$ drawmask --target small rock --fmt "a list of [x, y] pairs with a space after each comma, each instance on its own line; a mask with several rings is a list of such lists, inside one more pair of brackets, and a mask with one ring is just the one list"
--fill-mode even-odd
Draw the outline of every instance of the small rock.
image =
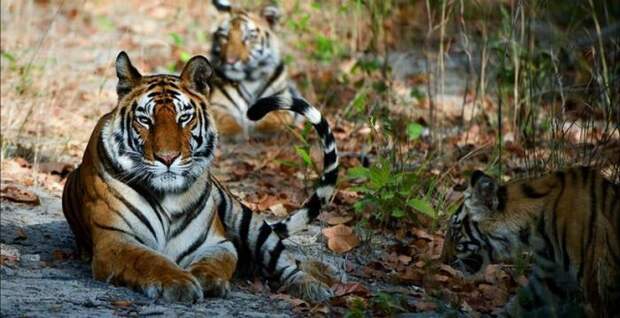
[[39, 267], [41, 264], [41, 259], [39, 254], [22, 254], [21, 257], [20, 261], [22, 266], [29, 267]]
[[15, 270], [12, 269], [7, 266], [1, 266], [0, 269], [0, 273], [4, 275], [11, 276], [15, 275]]

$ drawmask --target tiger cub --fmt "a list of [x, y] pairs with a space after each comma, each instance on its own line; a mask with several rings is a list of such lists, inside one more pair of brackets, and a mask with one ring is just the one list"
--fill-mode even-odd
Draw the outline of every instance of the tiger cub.
[[[78, 248], [83, 255], [92, 258], [92, 274], [97, 279], [131, 287], [153, 298], [162, 298], [167, 301], [192, 302], [201, 300], [204, 295], [223, 296], [229, 289], [229, 281], [239, 265], [251, 264], [254, 270], [263, 274], [295, 296], [314, 302], [324, 301], [333, 294], [328, 286], [303, 270], [303, 264], [292, 260], [282, 241], [289, 234], [301, 229], [314, 220], [333, 194], [338, 172], [338, 159], [334, 138], [326, 121], [315, 108], [307, 104], [294, 103], [289, 99], [283, 107], [303, 115], [314, 125], [320, 136], [324, 152], [324, 171], [314, 193], [303, 206], [284, 221], [268, 224], [262, 214], [255, 214], [230, 193], [210, 172], [218, 139], [216, 129], [209, 111], [212, 106], [209, 100], [212, 69], [206, 58], [198, 55], [189, 60], [180, 75], [141, 75], [131, 63], [126, 53], [120, 52], [116, 61], [118, 105], [101, 118], [93, 132], [81, 163], [68, 177], [63, 194], [63, 211], [74, 234]], [[251, 117], [258, 120], [279, 106], [272, 104], [267, 107], [255, 107]]]
[[542, 177], [512, 182], [501, 186], [491, 177], [479, 171], [474, 172], [463, 203], [451, 219], [443, 247], [442, 258], [445, 263], [458, 267], [469, 273], [476, 273], [488, 264], [510, 260], [520, 256], [522, 251], [532, 251], [534, 264], [527, 287], [505, 307], [505, 315], [519, 317], [537, 313], [554, 316], [562, 316], [571, 310], [567, 304], [575, 304], [588, 316], [612, 317], [620, 301], [620, 187], [606, 180], [597, 171], [584, 167], [555, 172]]
[[235, 138], [242, 137], [246, 139], [251, 135], [262, 135], [281, 131], [288, 124], [293, 124], [294, 118], [290, 112], [274, 112], [255, 123], [246, 117], [246, 112], [257, 99], [274, 95], [283, 96], [300, 97], [292, 82], [288, 79], [286, 67], [282, 60], [279, 40], [273, 29], [281, 15], [279, 8], [274, 5], [265, 6], [259, 14], [230, 6], [229, 1], [213, 0], [214, 4], [218, 10], [227, 14], [227, 18], [219, 25], [213, 35], [213, 41], [210, 54], [216, 70], [217, 79], [213, 81], [213, 90], [209, 99], [212, 106], [212, 112], [220, 134], [227, 137]]

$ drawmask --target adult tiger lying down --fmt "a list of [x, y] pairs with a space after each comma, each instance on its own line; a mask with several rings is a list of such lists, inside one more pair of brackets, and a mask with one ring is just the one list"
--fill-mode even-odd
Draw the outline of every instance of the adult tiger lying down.
[[[314, 193], [304, 206], [283, 222], [268, 224], [260, 214], [256, 214], [237, 200], [209, 171], [217, 143], [217, 134], [209, 112], [208, 99], [212, 69], [206, 58], [197, 56], [188, 61], [180, 76], [166, 75], [141, 75], [132, 65], [127, 55], [121, 51], [116, 61], [118, 105], [112, 111], [101, 118], [93, 132], [80, 165], [68, 176], [63, 195], [63, 211], [75, 236], [80, 253], [92, 258], [92, 272], [96, 279], [130, 287], [154, 298], [161, 297], [167, 301], [195, 302], [207, 295], [219, 296], [227, 293], [230, 280], [239, 265], [251, 264], [253, 268], [293, 295], [314, 302], [324, 301], [332, 295], [328, 286], [302, 269], [290, 256], [282, 242], [282, 238], [313, 221], [332, 196], [338, 173], [338, 161], [334, 137], [318, 110], [309, 105], [292, 109], [307, 117], [316, 127], [323, 145], [325, 170]], [[261, 116], [274, 109], [262, 110], [260, 105], [253, 110]]]
[[595, 170], [584, 167], [559, 171], [537, 178], [513, 181], [502, 186], [492, 178], [479, 171], [473, 173], [469, 189], [465, 193], [464, 202], [451, 219], [444, 243], [442, 256], [445, 263], [461, 268], [468, 273], [480, 272], [487, 264], [511, 260], [521, 256], [522, 251], [533, 252], [534, 266], [525, 289], [506, 306], [504, 315], [515, 317], [562, 317], [569, 314], [574, 317], [577, 311], [592, 317], [615, 317], [620, 299], [620, 187], [606, 180]]
[[247, 120], [246, 111], [260, 98], [275, 96], [286, 98], [300, 97], [294, 83], [288, 76], [287, 67], [282, 59], [281, 42], [275, 29], [281, 16], [281, 10], [277, 5], [271, 4], [263, 6], [261, 10], [250, 10], [231, 5], [230, 1], [213, 0], [213, 4], [226, 17], [218, 25], [213, 35], [210, 57], [214, 64], [217, 75], [212, 84], [213, 89], [209, 99], [212, 106], [212, 113], [220, 135], [232, 139], [259, 137], [286, 130], [288, 126], [297, 121], [293, 112], [273, 112], [256, 121]]

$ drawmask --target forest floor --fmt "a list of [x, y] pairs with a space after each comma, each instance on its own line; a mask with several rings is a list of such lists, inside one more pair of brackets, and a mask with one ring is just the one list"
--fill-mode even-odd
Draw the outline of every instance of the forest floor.
[[[63, 177], [73, 165], [56, 162], [39, 164], [35, 173], [29, 161], [19, 158], [2, 160], [2, 199], [0, 230], [0, 286], [1, 315], [7, 317], [18, 316], [41, 317], [50, 315], [59, 316], [191, 315], [255, 317], [322, 316], [339, 316], [356, 311], [387, 315], [398, 314], [404, 317], [422, 317], [443, 316], [449, 313], [456, 316], [470, 316], [478, 313], [473, 308], [489, 313], [502, 306], [516, 283], [509, 274], [494, 266], [476, 278], [464, 279], [462, 275], [448, 266], [439, 264], [438, 259], [443, 240], [441, 231], [431, 232], [422, 227], [407, 227], [396, 232], [366, 229], [353, 226], [354, 220], [346, 212], [358, 195], [342, 188], [329, 208], [322, 214], [318, 223], [287, 241], [287, 245], [299, 259], [319, 260], [337, 268], [343, 281], [332, 286], [336, 296], [329, 304], [313, 305], [270, 289], [265, 281], [259, 277], [234, 280], [232, 294], [222, 299], [208, 299], [203, 303], [190, 306], [170, 304], [149, 300], [139, 293], [93, 280], [89, 265], [76, 257], [72, 234], [62, 213], [61, 200]], [[230, 156], [218, 155], [214, 171], [239, 196], [253, 208], [275, 214], [282, 209], [281, 201], [287, 208], [303, 200], [306, 177], [273, 159], [275, 149], [283, 148], [281, 142], [257, 143], [231, 150]], [[329, 249], [326, 243], [328, 237], [321, 229], [338, 227], [354, 230], [352, 250], [338, 253]], [[281, 151], [278, 157], [285, 153], [291, 159], [296, 155], [291, 151]], [[460, 303], [466, 298], [472, 305]]]
[[[231, 293], [225, 298], [210, 298], [198, 304], [192, 305], [170, 304], [152, 300], [129, 289], [97, 281], [92, 278], [89, 264], [78, 258], [74, 250], [73, 236], [62, 213], [60, 193], [61, 182], [58, 175], [40, 175], [39, 181], [45, 182], [46, 187], [31, 185], [32, 172], [24, 160], [5, 160], [2, 164], [2, 171], [12, 171], [3, 175], [3, 199], [1, 208], [0, 237], [0, 289], [1, 299], [0, 314], [4, 317], [95, 316], [168, 316], [253, 317], [340, 316], [349, 311], [343, 301], [352, 296], [367, 297], [380, 292], [403, 295], [411, 305], [426, 306], [427, 310], [435, 308], [433, 303], [425, 299], [424, 291], [413, 285], [408, 286], [386, 282], [370, 273], [361, 274], [361, 268], [385, 256], [380, 247], [392, 241], [386, 237], [381, 237], [360, 247], [344, 256], [333, 253], [326, 248], [320, 226], [314, 224], [307, 230], [287, 240], [287, 245], [298, 259], [320, 260], [337, 268], [342, 275], [343, 283], [333, 286], [337, 299], [331, 304], [313, 305], [270, 289], [266, 283], [258, 277], [246, 279], [238, 278], [233, 281]], [[433, 310], [424, 314], [417, 315], [411, 314], [405, 317], [432, 317]]]

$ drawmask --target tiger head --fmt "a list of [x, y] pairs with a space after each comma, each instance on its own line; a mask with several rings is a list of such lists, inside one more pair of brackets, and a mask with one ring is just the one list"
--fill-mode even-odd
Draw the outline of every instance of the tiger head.
[[217, 28], [213, 36], [213, 42], [211, 52], [211, 58], [220, 73], [226, 78], [234, 81], [255, 80], [267, 77], [274, 72], [281, 62], [280, 50], [278, 38], [273, 32], [273, 28], [277, 23], [281, 15], [278, 7], [274, 5], [265, 6], [259, 14], [230, 6], [227, 1], [215, 1], [214, 3], [218, 10], [225, 12], [228, 16]]
[[521, 248], [523, 231], [529, 232], [527, 225], [527, 216], [517, 209], [507, 208], [508, 192], [506, 186], [500, 186], [496, 180], [480, 171], [475, 171], [471, 177], [470, 184], [464, 195], [464, 202], [450, 219], [442, 251], [442, 261], [468, 274], [474, 274], [485, 268], [488, 264], [512, 259], [514, 253]]
[[110, 118], [102, 129], [101, 138], [105, 152], [100, 155], [101, 159], [115, 173], [117, 178], [125, 183], [146, 186], [156, 192], [181, 192], [187, 189], [208, 167], [213, 158], [217, 140], [216, 131], [207, 110], [207, 97], [209, 93], [209, 83], [213, 70], [207, 59], [201, 56], [196, 56], [189, 60], [179, 76], [169, 75], [142, 75], [131, 63], [126, 53], [121, 51], [116, 61], [118, 105], [112, 112]]

